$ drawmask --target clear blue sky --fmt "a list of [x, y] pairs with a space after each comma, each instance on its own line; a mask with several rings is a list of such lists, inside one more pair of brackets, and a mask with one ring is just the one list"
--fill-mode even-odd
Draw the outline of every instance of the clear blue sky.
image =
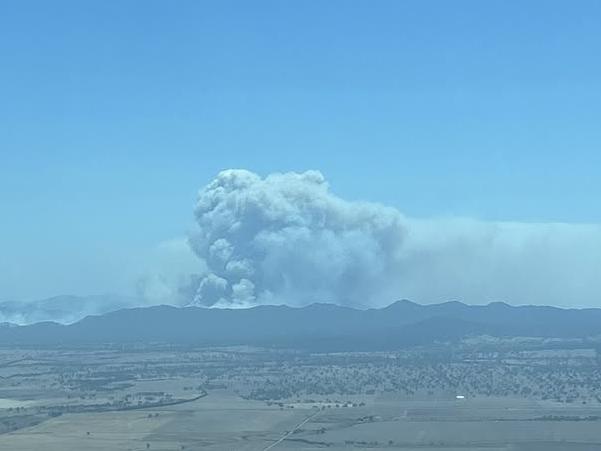
[[[7, 1], [0, 2], [0, 271], [0, 298], [54, 293], [73, 284], [73, 291], [85, 291], [86, 274], [118, 263], [122, 257], [184, 233], [192, 222], [191, 213], [197, 190], [223, 168], [241, 167], [265, 174], [274, 171], [320, 169], [338, 194], [346, 198], [372, 200], [396, 206], [407, 215], [422, 217], [458, 215], [491, 220], [601, 222], [601, 2], [595, 1], [224, 1]], [[90, 292], [102, 291], [102, 282], [90, 276]], [[79, 283], [72, 283], [75, 267], [82, 272]]]

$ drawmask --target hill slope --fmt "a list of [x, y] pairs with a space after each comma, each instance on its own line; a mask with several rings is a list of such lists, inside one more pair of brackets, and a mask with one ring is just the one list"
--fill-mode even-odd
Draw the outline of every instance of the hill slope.
[[180, 308], [165, 306], [126, 309], [89, 317], [70, 325], [44, 322], [26, 326], [0, 328], [0, 346], [72, 346], [111, 343], [121, 344], [154, 342], [191, 345], [247, 345], [288, 347], [319, 350], [366, 350], [397, 349], [405, 346], [460, 339], [467, 336], [486, 335], [509, 337], [583, 338], [601, 335], [601, 309], [566, 309], [530, 306], [513, 307], [502, 303], [494, 303], [483, 306], [471, 306], [456, 302], [431, 305], [421, 305], [406, 301], [400, 301], [381, 309], [360, 310], [327, 304], [314, 304], [301, 308], [282, 306], [262, 306], [246, 309], [209, 309], [197, 307]]
[[45, 299], [28, 302], [22, 302], [6, 301], [0, 302], [0, 322], [8, 322], [20, 324], [28, 324], [45, 321], [57, 321], [63, 323], [71, 323], [79, 320], [89, 315], [95, 315], [102, 314], [119, 309], [137, 306], [143, 304], [140, 300], [128, 297], [113, 295], [76, 296], [70, 295], [62, 295]]

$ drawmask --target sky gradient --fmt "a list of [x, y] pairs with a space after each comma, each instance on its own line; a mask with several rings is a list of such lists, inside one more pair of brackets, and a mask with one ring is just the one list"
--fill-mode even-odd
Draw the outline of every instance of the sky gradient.
[[196, 192], [224, 168], [244, 168], [263, 175], [278, 171], [321, 170], [334, 193], [346, 199], [376, 201], [396, 208], [413, 218], [466, 217], [487, 221], [601, 223], [601, 148], [601, 3], [596, 1], [557, 2], [551, 1], [402, 1], [205, 2], [197, 1], [49, 2], [7, 1], [0, 3], [0, 299], [34, 299], [64, 293], [126, 292], [161, 243], [185, 235], [192, 225]]

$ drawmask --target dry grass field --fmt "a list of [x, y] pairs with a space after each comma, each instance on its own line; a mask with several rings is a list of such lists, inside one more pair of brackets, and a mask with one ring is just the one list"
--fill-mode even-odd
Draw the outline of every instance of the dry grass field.
[[[455, 354], [455, 362], [432, 357], [424, 364], [422, 350], [419, 355], [401, 354], [395, 356], [378, 354], [317, 355], [246, 348], [191, 350], [75, 350], [65, 351], [7, 350], [0, 352], [0, 451], [151, 450], [341, 450], [374, 449], [473, 451], [511, 450], [516, 451], [601, 451], [601, 405], [595, 373], [598, 366], [595, 353], [546, 353], [522, 356], [511, 353], [511, 364], [496, 355], [494, 361], [473, 363], [473, 355]], [[563, 381], [551, 391], [539, 389], [544, 381]], [[482, 383], [482, 369], [485, 364], [489, 375]]]

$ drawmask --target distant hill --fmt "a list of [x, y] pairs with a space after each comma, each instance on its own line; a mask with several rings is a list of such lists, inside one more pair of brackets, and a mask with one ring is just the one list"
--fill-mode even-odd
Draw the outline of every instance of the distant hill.
[[197, 307], [183, 307], [160, 306], [126, 309], [95, 316], [89, 316], [73, 324], [63, 325], [51, 322], [44, 322], [26, 326], [0, 328], [0, 346], [71, 346], [104, 344], [165, 343], [181, 345], [249, 345], [320, 350], [383, 350], [442, 341], [451, 341], [470, 336], [568, 338], [581, 338], [601, 336], [601, 309], [564, 309], [540, 306], [526, 306], [514, 307], [499, 302], [481, 306], [471, 306], [456, 302], [431, 305], [422, 305], [407, 301], [399, 301], [385, 308], [361, 310], [327, 304], [314, 304], [300, 308], [281, 306], [262, 306], [246, 309], [212, 309]]
[[72, 323], [90, 315], [97, 315], [120, 309], [142, 305], [140, 300], [130, 297], [110, 295], [77, 296], [69, 295], [62, 295], [40, 300], [28, 302], [0, 301], [0, 322], [7, 322], [19, 324], [28, 324], [45, 321], [54, 321], [62, 323]]

